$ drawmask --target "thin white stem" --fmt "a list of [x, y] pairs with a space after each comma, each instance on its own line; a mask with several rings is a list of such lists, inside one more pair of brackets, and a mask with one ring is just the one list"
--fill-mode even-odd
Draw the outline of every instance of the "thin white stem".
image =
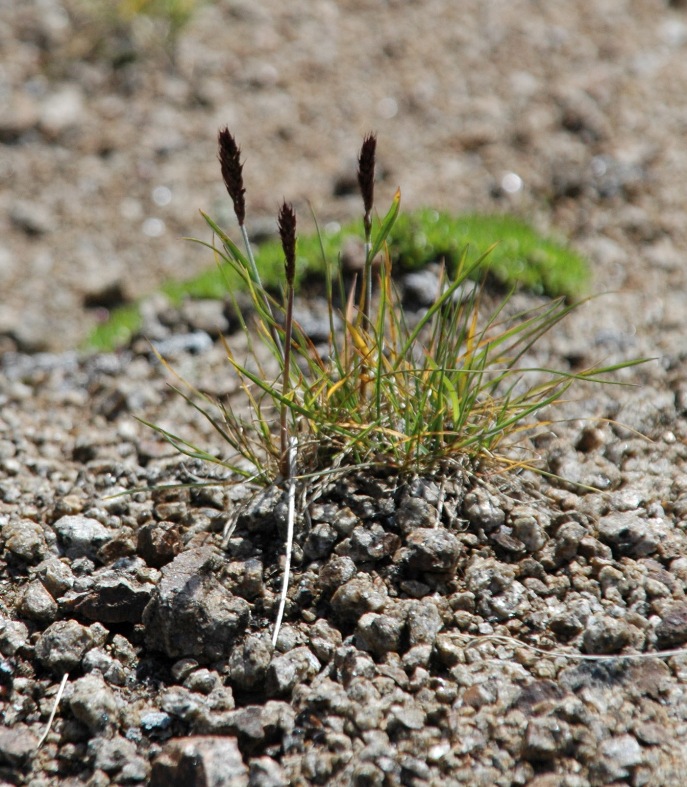
[[37, 745], [37, 750], [41, 748], [49, 733], [53, 722], [67, 682], [69, 676], [66, 672], [62, 678], [60, 685], [58, 689], [51, 713], [44, 731]]
[[287, 533], [285, 563], [280, 602], [272, 642], [273, 647], [276, 646], [286, 605], [290, 574], [295, 521], [296, 482], [295, 473], [297, 446], [297, 440], [295, 436], [291, 436], [289, 440], [288, 457], [289, 468], [287, 492]]

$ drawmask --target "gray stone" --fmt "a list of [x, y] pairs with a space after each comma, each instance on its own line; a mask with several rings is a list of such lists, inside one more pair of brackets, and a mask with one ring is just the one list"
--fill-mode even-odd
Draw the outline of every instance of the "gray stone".
[[152, 584], [138, 580], [134, 571], [115, 570], [105, 569], [94, 573], [92, 589], [70, 601], [70, 607], [78, 614], [90, 620], [108, 624], [125, 623], [140, 623], [145, 608], [151, 598], [154, 588]]
[[251, 759], [249, 763], [249, 781], [250, 787], [288, 787], [289, 780], [281, 766], [276, 761], [271, 758], [266, 756]]
[[373, 613], [366, 613], [359, 619], [355, 634], [355, 644], [359, 648], [380, 657], [390, 652], [399, 652], [402, 634], [404, 629], [404, 621], [398, 618], [388, 615]]
[[41, 562], [36, 568], [36, 575], [54, 599], [58, 599], [72, 587], [74, 583], [74, 576], [69, 565], [64, 560], [57, 557], [51, 557]]
[[164, 359], [186, 353], [197, 355], [207, 352], [213, 347], [213, 341], [210, 335], [203, 331], [193, 331], [186, 333], [173, 335], [167, 338], [153, 341], [152, 344], [154, 348]]
[[404, 669], [411, 675], [417, 667], [428, 667], [433, 651], [433, 645], [425, 644], [411, 646], [403, 656], [402, 661]]
[[675, 422], [676, 410], [675, 396], [671, 390], [648, 386], [636, 392], [631, 401], [623, 404], [615, 418], [617, 431], [624, 438], [633, 437], [639, 434], [653, 437], [657, 430]]
[[433, 645], [437, 636], [443, 625], [443, 621], [435, 603], [429, 601], [413, 601], [408, 603], [406, 607], [406, 617], [409, 646], [413, 646], [426, 644]]
[[520, 607], [527, 599], [526, 591], [521, 582], [515, 580], [515, 572], [512, 566], [490, 557], [484, 558], [475, 556], [472, 560], [465, 571], [465, 580], [467, 588], [473, 593], [477, 601], [477, 612], [488, 617], [495, 616], [500, 620], [506, 620], [517, 614]]
[[5, 543], [5, 549], [15, 557], [29, 564], [37, 563], [46, 556], [47, 546], [42, 526], [34, 521], [26, 519], [11, 520], [2, 527], [2, 537]]
[[578, 453], [571, 447], [566, 447], [566, 449], [552, 454], [549, 459], [549, 470], [564, 482], [566, 486], [576, 491], [580, 489], [589, 488], [600, 491], [606, 491], [617, 488], [621, 482], [621, 472], [614, 464], [599, 454], [583, 455]]
[[532, 719], [528, 723], [523, 744], [522, 756], [527, 760], [533, 762], [547, 762], [568, 753], [573, 743], [573, 739], [570, 727], [565, 721], [560, 720], [553, 716], [545, 716]]
[[581, 539], [586, 535], [586, 530], [580, 523], [573, 521], [562, 524], [556, 531], [554, 553], [556, 561], [558, 564], [570, 561], [576, 556]]
[[77, 84], [63, 83], [47, 93], [40, 105], [40, 112], [39, 123], [43, 133], [53, 141], [69, 130], [83, 126], [87, 121], [87, 113], [85, 105], [83, 89]]
[[319, 672], [321, 665], [316, 657], [307, 646], [301, 646], [271, 660], [267, 673], [266, 690], [270, 695], [277, 696], [289, 694], [297, 684], [307, 682]]
[[128, 639], [120, 634], [114, 634], [111, 639], [110, 646], [110, 651], [115, 658], [126, 667], [135, 667], [138, 661], [138, 657], [135, 648]]
[[404, 289], [404, 301], [407, 305], [415, 308], [431, 306], [439, 296], [441, 291], [439, 275], [433, 267], [427, 267], [418, 271], [414, 271], [404, 275], [402, 281]]
[[193, 671], [184, 681], [184, 687], [193, 692], [199, 693], [204, 695], [208, 695], [221, 686], [221, 679], [217, 672], [203, 668]]
[[325, 619], [319, 617], [310, 628], [309, 637], [309, 643], [314, 653], [321, 662], [329, 662], [333, 655], [337, 647], [341, 646], [342, 638], [341, 632], [328, 623]]
[[524, 610], [528, 600], [525, 588], [519, 581], [514, 581], [508, 590], [489, 599], [485, 599], [485, 603], [488, 607], [491, 615], [502, 621], [515, 617]]
[[542, 548], [547, 541], [546, 529], [549, 524], [549, 518], [539, 511], [529, 506], [522, 505], [514, 507], [511, 511], [509, 519], [514, 535], [524, 546], [528, 552], [535, 552]]
[[325, 591], [334, 591], [342, 586], [356, 575], [357, 571], [357, 567], [351, 557], [347, 556], [335, 556], [330, 559], [320, 570], [318, 578], [318, 584], [321, 589]]
[[91, 648], [81, 661], [81, 666], [84, 672], [92, 672], [96, 670], [104, 677], [107, 682], [115, 686], [124, 686], [129, 678], [133, 677], [132, 673], [119, 661], [101, 648]]
[[663, 534], [658, 526], [659, 520], [650, 520], [634, 512], [616, 512], [601, 518], [598, 525], [600, 539], [609, 545], [617, 557], [629, 557], [636, 558], [645, 557], [655, 552], [661, 540]]
[[330, 312], [325, 299], [311, 297], [306, 299], [297, 298], [295, 305], [295, 318], [300, 328], [314, 345], [328, 344], [331, 332], [331, 319], [333, 316], [334, 330], [340, 330], [342, 326], [342, 320], [338, 312]]
[[499, 498], [484, 487], [478, 486], [466, 495], [463, 506], [464, 515], [473, 527], [489, 532], [498, 528], [505, 523], [506, 513]]
[[29, 640], [29, 632], [26, 624], [20, 621], [5, 620], [0, 618], [0, 652], [5, 656], [14, 656], [19, 650], [27, 645]]
[[214, 337], [229, 332], [229, 321], [224, 312], [224, 305], [222, 301], [217, 299], [186, 299], [183, 303], [180, 310], [180, 316], [189, 326], [192, 331], [200, 331]]
[[198, 718], [204, 701], [203, 697], [181, 686], [175, 686], [164, 692], [161, 697], [160, 706], [165, 713], [179, 718], [186, 722], [191, 722]]
[[395, 534], [386, 532], [382, 526], [377, 523], [357, 526], [352, 532], [349, 540], [347, 552], [355, 561], [364, 563], [376, 561], [393, 554], [400, 544], [400, 538]]
[[233, 648], [229, 657], [227, 669], [228, 676], [233, 685], [243, 690], [251, 690], [263, 684], [265, 679], [272, 656], [273, 650], [271, 639], [268, 634], [250, 634], [241, 645]]
[[666, 649], [677, 647], [687, 641], [687, 605], [683, 604], [674, 605], [663, 611], [660, 622], [655, 631], [657, 648]]
[[146, 524], [138, 530], [137, 539], [137, 551], [150, 567], [160, 568], [173, 560], [180, 552], [182, 548], [182, 543], [177, 524], [170, 522], [159, 522], [155, 521]]
[[430, 528], [437, 524], [437, 509], [426, 500], [418, 497], [413, 497], [406, 495], [401, 501], [396, 512], [396, 522], [402, 533], [407, 534], [418, 528]]
[[347, 687], [347, 693], [353, 705], [351, 714], [356, 728], [369, 734], [375, 734], [382, 724], [385, 714], [380, 699], [380, 694], [372, 682], [364, 678], [358, 678], [352, 680]]
[[149, 787], [168, 787], [175, 784], [187, 787], [243, 787], [248, 784], [248, 770], [244, 763], [235, 738], [219, 736], [197, 736], [170, 740], [165, 746], [161, 754], [153, 761]]
[[336, 530], [339, 535], [346, 536], [350, 535], [355, 526], [359, 523], [359, 519], [350, 508], [334, 503], [326, 502], [328, 503], [315, 503], [311, 505], [310, 510], [311, 519], [313, 523], [324, 523], [331, 524]]
[[47, 624], [53, 622], [57, 616], [58, 606], [56, 602], [40, 581], [34, 580], [28, 584], [24, 592], [20, 606], [20, 610], [23, 616], [42, 624]]
[[307, 638], [305, 634], [301, 629], [291, 625], [287, 624], [281, 626], [275, 648], [281, 653], [285, 653], [301, 645], [306, 644]]
[[13, 200], [10, 211], [9, 216], [13, 224], [29, 236], [35, 236], [47, 234], [54, 230], [55, 226], [55, 218], [48, 206], [39, 202], [24, 200]]
[[635, 731], [637, 736], [645, 745], [660, 745], [668, 743], [670, 736], [670, 729], [666, 726], [656, 722], [647, 721], [636, 724]]
[[74, 716], [94, 734], [108, 732], [115, 728], [119, 719], [119, 711], [114, 693], [98, 673], [92, 673], [76, 680], [72, 686], [69, 695], [69, 705]]
[[339, 507], [331, 521], [332, 524], [340, 535], [347, 536], [351, 534], [356, 525], [360, 522], [360, 518], [347, 506]]
[[111, 667], [115, 660], [109, 654], [100, 648], [93, 648], [86, 653], [82, 661], [82, 668], [85, 673], [93, 672], [95, 669], [104, 676]]
[[336, 651], [335, 658], [335, 665], [339, 681], [346, 687], [354, 680], [361, 677], [371, 679], [376, 676], [377, 670], [374, 662], [371, 656], [367, 653], [359, 650], [352, 645], [344, 644]]
[[[265, 588], [263, 575], [264, 571], [262, 560], [255, 558], [248, 558], [240, 562], [241, 569], [233, 579], [232, 588], [233, 592], [248, 600], [254, 600], [263, 596]], [[229, 567], [227, 567], [227, 573], [229, 573]]]
[[194, 730], [202, 734], [213, 735], [217, 734], [235, 736], [249, 749], [253, 749], [256, 745], [291, 732], [294, 726], [295, 713], [291, 707], [284, 702], [271, 700], [262, 705], [251, 705], [221, 713], [209, 713], [203, 708], [194, 723]]
[[248, 602], [231, 594], [216, 578], [222, 559], [208, 546], [181, 553], [161, 570], [162, 577], [143, 615], [146, 644], [152, 649], [165, 652], [171, 658], [192, 657], [213, 661], [228, 655], [237, 637], [241, 635], [248, 624], [250, 609]]
[[94, 644], [93, 633], [88, 629], [74, 620], [54, 622], [40, 635], [36, 644], [36, 656], [43, 666], [58, 674], [73, 671], [80, 663], [84, 655]]
[[597, 757], [590, 767], [590, 771], [595, 783], [606, 783], [615, 782], [628, 777], [632, 769], [641, 764], [643, 760], [642, 748], [634, 736], [626, 734], [606, 739], [601, 742], [597, 753]]
[[378, 612], [383, 609], [387, 601], [387, 590], [383, 583], [374, 581], [368, 574], [362, 574], [351, 579], [340, 587], [332, 596], [331, 605], [336, 616], [343, 620], [355, 621], [367, 612]]
[[384, 771], [372, 762], [367, 761], [355, 764], [353, 768], [352, 775], [351, 784], [362, 785], [366, 785], [366, 787], [382, 787], [386, 780]]
[[392, 705], [389, 710], [388, 725], [390, 730], [401, 728], [405, 730], [422, 730], [426, 725], [426, 715], [422, 709], [414, 703], [410, 702], [402, 705]]
[[331, 553], [332, 549], [338, 538], [338, 534], [334, 527], [327, 523], [320, 523], [315, 525], [309, 534], [304, 545], [304, 552], [305, 556], [312, 560], [320, 559], [328, 557]]
[[476, 556], [471, 561], [465, 572], [465, 581], [467, 587], [481, 603], [487, 595], [493, 596], [504, 592], [512, 586], [515, 578], [515, 572], [513, 567], [502, 563], [490, 557], [486, 558]]
[[172, 717], [167, 713], [160, 711], [151, 711], [144, 714], [140, 717], [140, 726], [143, 731], [150, 735], [163, 735], [169, 730], [172, 724]]
[[260, 491], [247, 502], [242, 509], [237, 521], [237, 527], [246, 529], [250, 532], [263, 532], [274, 533], [278, 525], [276, 511], [284, 497], [284, 493], [279, 487], [272, 485]]
[[[301, 767], [303, 775], [311, 784], [324, 784], [331, 783], [331, 777], [334, 772], [334, 757], [328, 752], [309, 751], [304, 754]], [[362, 785], [368, 782], [362, 781]]]
[[101, 524], [98, 520], [80, 514], [63, 516], [54, 523], [53, 527], [68, 557], [73, 558], [83, 557], [96, 558], [98, 550], [114, 536], [114, 532]]
[[457, 537], [447, 530], [440, 528], [422, 528], [415, 530], [408, 535], [406, 545], [401, 551], [403, 563], [412, 571], [417, 571], [441, 574], [449, 573], [455, 570], [462, 548], [461, 544]]
[[125, 764], [136, 756], [136, 746], [134, 742], [119, 735], [109, 739], [98, 737], [91, 740], [88, 745], [89, 752], [94, 759], [95, 768], [102, 770], [109, 774], [117, 773]]
[[583, 636], [582, 649], [586, 654], [607, 654], [616, 653], [632, 642], [632, 630], [624, 621], [605, 616], [601, 616], [591, 619], [588, 623]]
[[24, 724], [17, 724], [11, 728], [4, 726], [0, 726], [0, 763], [11, 766], [16, 767], [24, 764], [36, 751], [38, 740], [32, 731]]
[[119, 773], [118, 780], [121, 784], [138, 783], [147, 783], [150, 773], [150, 765], [147, 759], [140, 756], [132, 757], [132, 758], [124, 764]]

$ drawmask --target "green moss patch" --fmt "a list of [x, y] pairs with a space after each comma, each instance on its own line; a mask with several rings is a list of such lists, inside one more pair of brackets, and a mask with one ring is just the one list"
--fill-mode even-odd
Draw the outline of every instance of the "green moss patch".
[[[444, 261], [450, 271], [467, 246], [469, 261], [475, 260], [493, 246], [483, 264], [492, 280], [505, 288], [523, 288], [536, 293], [573, 299], [583, 295], [589, 279], [588, 266], [582, 257], [563, 243], [540, 234], [519, 219], [506, 215], [471, 215], [455, 216], [429, 209], [399, 215], [389, 238], [389, 251], [395, 271], [416, 270], [433, 261]], [[317, 233], [299, 237], [297, 249], [297, 278], [321, 274], [324, 269], [324, 258], [331, 264], [336, 262], [348, 238], [362, 238], [362, 221], [357, 221], [332, 229], [328, 226]], [[241, 286], [240, 278], [226, 266], [220, 269], [214, 266], [191, 280], [166, 282], [161, 288], [173, 304], [179, 305], [184, 298], [220, 299]], [[123, 346], [142, 325], [138, 304], [130, 304], [112, 311], [109, 319], [94, 330], [85, 343], [88, 350], [106, 351]], [[283, 253], [279, 239], [263, 242], [257, 249], [256, 260], [265, 287], [279, 288], [283, 282]]]

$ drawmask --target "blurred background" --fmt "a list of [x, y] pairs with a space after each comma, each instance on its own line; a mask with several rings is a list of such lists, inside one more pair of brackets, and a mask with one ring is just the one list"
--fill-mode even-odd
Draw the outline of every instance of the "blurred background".
[[593, 261], [597, 288], [639, 293], [647, 302], [662, 298], [665, 313], [685, 308], [669, 300], [684, 291], [687, 95], [687, 4], [676, 0], [422, 0], [295, 0], [285, 3], [273, 0], [0, 0], [0, 351], [62, 350], [76, 347], [111, 308], [153, 291], [165, 278], [188, 278], [214, 263], [209, 252], [182, 240], [183, 235], [210, 239], [198, 211], [205, 210], [231, 230], [234, 221], [215, 155], [217, 128], [228, 124], [244, 151], [249, 228], [259, 235], [271, 230], [282, 197], [295, 203], [302, 232], [312, 229], [308, 200], [321, 222], [349, 220], [361, 212], [355, 185], [356, 156], [364, 132], [377, 131], [379, 164], [377, 204], [382, 211], [399, 185], [405, 210], [427, 205], [457, 212], [506, 211], [523, 216], [540, 229], [567, 238]]

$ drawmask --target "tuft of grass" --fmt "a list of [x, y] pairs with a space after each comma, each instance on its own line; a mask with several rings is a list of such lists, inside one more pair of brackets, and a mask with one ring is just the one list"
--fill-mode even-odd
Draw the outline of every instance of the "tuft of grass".
[[[574, 381], [605, 382], [617, 366], [597, 366], [576, 372], [528, 367], [527, 360], [537, 342], [576, 306], [561, 296], [523, 313], [510, 315], [508, 292], [491, 313], [482, 307], [482, 287], [466, 286], [470, 280], [494, 274], [495, 243], [477, 256], [454, 236], [459, 224], [433, 219], [436, 232], [420, 243], [413, 225], [400, 219], [400, 189], [383, 217], [372, 220], [375, 147], [373, 135], [365, 138], [359, 161], [359, 179], [364, 206], [362, 228], [365, 250], [362, 287], [346, 289], [337, 254], [333, 254], [322, 232], [318, 234], [320, 264], [324, 270], [331, 328], [327, 350], [317, 349], [293, 317], [293, 289], [304, 243], [296, 243], [296, 215], [286, 204], [280, 214], [282, 280], [286, 283], [283, 299], [275, 298], [263, 283], [261, 257], [254, 255], [244, 226], [245, 208], [240, 150], [227, 130], [220, 132], [220, 157], [224, 179], [242, 229], [245, 252], [209, 216], [202, 214], [216, 241], [206, 244], [216, 256], [220, 273], [230, 282], [238, 279], [249, 294], [257, 338], [276, 362], [278, 373], [271, 375], [256, 355], [249, 367], [237, 360], [225, 340], [227, 356], [244, 389], [249, 412], [243, 415], [203, 396], [191, 387], [183, 396], [211, 422], [231, 451], [226, 459], [212, 458], [239, 474], [266, 485], [288, 477], [290, 465], [299, 476], [316, 474], [334, 467], [383, 465], [401, 472], [430, 473], [450, 459], [494, 462], [504, 441], [528, 429], [538, 412], [558, 401]], [[413, 237], [405, 247], [411, 251], [429, 246], [449, 258], [442, 270], [435, 301], [415, 324], [409, 323], [394, 283], [391, 237]], [[534, 234], [504, 220], [499, 226], [519, 231], [513, 245], [545, 269], [549, 242], [536, 247]], [[163, 436], [191, 457], [209, 459], [205, 451], [165, 432]], [[334, 330], [339, 303], [343, 305], [341, 333]], [[250, 318], [236, 306], [243, 328], [249, 333]], [[296, 462], [286, 454], [291, 439], [296, 441]], [[470, 219], [465, 225], [473, 230], [481, 226]], [[380, 254], [382, 264], [372, 266]]]
[[[539, 368], [527, 363], [535, 346], [576, 306], [561, 296], [514, 315], [511, 306], [512, 289], [491, 309], [482, 304], [482, 286], [465, 286], [475, 278], [483, 282], [497, 246], [493, 244], [476, 257], [456, 236], [455, 224], [447, 236], [435, 231], [420, 243], [415, 229], [400, 220], [401, 191], [397, 190], [384, 216], [374, 218], [375, 135], [365, 137], [359, 158], [358, 180], [363, 201], [362, 226], [364, 261], [360, 286], [345, 283], [338, 253], [331, 252], [322, 233], [318, 234], [320, 263], [324, 271], [330, 330], [326, 349], [315, 346], [294, 316], [294, 290], [303, 243], [297, 239], [297, 216], [286, 202], [279, 211], [282, 295], [276, 298], [264, 283], [261, 259], [254, 254], [245, 227], [245, 193], [240, 150], [227, 128], [219, 133], [221, 171], [241, 229], [244, 251], [210, 216], [202, 214], [214, 237], [212, 242], [198, 241], [213, 251], [221, 274], [238, 280], [249, 295], [250, 316], [234, 303], [252, 355], [247, 363], [241, 362], [224, 339], [227, 358], [245, 393], [245, 411], [215, 400], [190, 385], [176, 391], [209, 422], [226, 443], [228, 455], [217, 457], [181, 437], [148, 422], [163, 438], [189, 457], [217, 463], [260, 486], [278, 484], [284, 489], [287, 506], [286, 563], [272, 644], [276, 644], [286, 604], [296, 513], [297, 485], [317, 490], [317, 479], [341, 470], [379, 467], [402, 474], [431, 474], [449, 467], [499, 463], [510, 468], [524, 466], [501, 447], [536, 426], [538, 413], [559, 401], [574, 382], [609, 382], [607, 375], [638, 360], [612, 366], [596, 366], [577, 372]], [[410, 250], [431, 247], [445, 258], [433, 303], [412, 323], [404, 312], [394, 281], [390, 246], [394, 236], [411, 235]], [[530, 258], [546, 268], [547, 248], [536, 249], [525, 230], [516, 235]], [[256, 344], [261, 343], [277, 372], [262, 364]]]

